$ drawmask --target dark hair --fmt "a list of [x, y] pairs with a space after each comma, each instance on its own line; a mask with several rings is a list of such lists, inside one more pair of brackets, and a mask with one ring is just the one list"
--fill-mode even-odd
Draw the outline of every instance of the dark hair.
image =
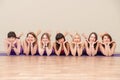
[[[88, 42], [89, 41], [92, 34], [94, 34], [95, 36], [95, 41], [97, 41], [98, 37], [96, 32], [92, 32], [92, 33], [91, 32], [88, 38]], [[97, 43], [96, 44], [95, 42], [94, 47], [96, 50]], [[88, 48], [90, 46], [89, 42], [88, 44]]]
[[58, 42], [58, 40], [63, 38], [65, 42], [65, 36], [61, 33], [57, 33], [56, 37], [54, 38], [57, 40]]
[[[55, 38], [57, 42], [58, 40], [63, 38], [64, 40], [65, 41], [66, 41], [65, 36], [61, 33], [57, 33], [56, 37]], [[56, 42], [56, 49], [58, 50], [60, 46], [61, 45]], [[67, 43], [65, 43], [65, 47], [67, 47]]]
[[112, 37], [107, 33], [103, 35], [102, 36], [102, 41], [105, 35], [106, 36], [111, 40], [109, 41], [112, 41]]
[[[104, 37], [107, 36], [110, 40], [111, 41], [112, 41], [112, 37], [107, 33], [103, 35], [102, 36], [102, 41]], [[110, 45], [110, 48], [112, 48], [113, 44], [112, 42]], [[103, 47], [105, 47], [104, 44]]]
[[34, 32], [29, 32], [26, 37], [28, 37], [29, 33], [30, 34], [35, 38], [36, 41], [33, 43], [33, 47], [37, 42], [37, 37]]
[[97, 33], [96, 32], [92, 32], [92, 33], [91, 32], [88, 38], [88, 42], [90, 38], [93, 33], [95, 36], [95, 42], [98, 38]]
[[8, 38], [14, 37], [12, 38], [17, 38], [16, 35], [14, 31], [10, 31], [7, 35]]

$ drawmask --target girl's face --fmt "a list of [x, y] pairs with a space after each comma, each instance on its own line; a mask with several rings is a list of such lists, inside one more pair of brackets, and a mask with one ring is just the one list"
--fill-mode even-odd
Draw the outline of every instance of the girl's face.
[[31, 42], [35, 41], [35, 37], [34, 39], [33, 35], [29, 34], [27, 38], [28, 43], [29, 42]]
[[63, 43], [65, 41], [64, 38], [62, 38], [58, 40], [59, 43]]
[[17, 39], [13, 37], [10, 38], [8, 38], [8, 41], [12, 43]]
[[104, 36], [103, 38], [103, 42], [108, 43], [106, 42], [110, 42], [110, 38], [108, 36]]
[[43, 36], [41, 41], [43, 42], [41, 43], [48, 43], [50, 41], [46, 35]]
[[81, 41], [79, 36], [77, 35], [75, 35], [73, 41], [76, 42], [80, 42]]
[[96, 36], [93, 34], [92, 34], [89, 39], [90, 42], [95, 42], [96, 40]]

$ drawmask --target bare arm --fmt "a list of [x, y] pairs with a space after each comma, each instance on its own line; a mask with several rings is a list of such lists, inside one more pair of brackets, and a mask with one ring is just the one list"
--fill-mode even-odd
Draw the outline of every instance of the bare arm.
[[[9, 43], [6, 39], [4, 42], [5, 49], [5, 53], [6, 51], [7, 55], [11, 55], [10, 54], [12, 48], [11, 45], [11, 43]], [[8, 47], [8, 45], [9, 45], [9, 46]]]
[[[66, 55], [67, 57], [69, 54], [69, 43], [66, 43], [65, 41], [63, 44], [63, 48]], [[68, 45], [66, 46], [65, 47], [65, 43]]]
[[27, 45], [26, 41], [24, 41], [23, 44], [23, 50], [26, 55], [30, 54], [29, 53], [30, 48], [30, 44]]
[[[18, 55], [20, 54], [21, 43], [19, 39], [16, 40], [17, 46], [18, 47], [13, 46], [15, 47], [13, 48], [17, 56]], [[14, 44], [13, 43], [13, 45], [14, 45]]]
[[91, 49], [92, 48], [88, 47], [88, 43], [89, 42], [85, 41], [85, 46], [86, 52], [90, 57], [91, 55]]
[[31, 46], [31, 53], [32, 55], [36, 54], [36, 53], [38, 46], [37, 44], [33, 45], [32, 43]]
[[[75, 56], [76, 52], [76, 48], [77, 50], [76, 45], [76, 44], [72, 42], [70, 44], [70, 49], [73, 56]], [[74, 47], [72, 46], [75, 45]]]
[[113, 45], [111, 49], [109, 49], [109, 56], [112, 56], [114, 54], [116, 46], [116, 43], [113, 43]]
[[104, 54], [102, 55], [108, 56], [108, 50], [106, 45], [104, 43], [105, 47], [102, 46], [102, 42], [100, 45], [100, 51]]
[[54, 43], [53, 48], [54, 46], [55, 53], [59, 56], [61, 52], [62, 48], [62, 44], [60, 44], [60, 46], [58, 50], [57, 51], [56, 43]]
[[82, 54], [83, 49], [84, 47], [84, 43], [81, 42], [77, 44], [77, 48], [78, 56], [81, 56]]
[[46, 48], [47, 56], [48, 56], [52, 53], [53, 45], [50, 43]]
[[42, 55], [43, 55], [45, 50], [45, 45], [44, 47], [40, 41], [39, 48], [39, 54]]
[[[99, 45], [99, 43], [100, 42], [94, 42], [91, 49], [92, 55], [93, 56], [95, 56], [97, 53]], [[97, 44], [95, 49], [94, 45], [95, 43], [98, 43]]]

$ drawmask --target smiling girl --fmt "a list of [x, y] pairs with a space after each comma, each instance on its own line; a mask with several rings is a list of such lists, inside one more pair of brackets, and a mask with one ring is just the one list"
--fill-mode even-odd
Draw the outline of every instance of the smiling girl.
[[48, 33], [46, 32], [42, 34], [39, 45], [39, 54], [41, 55], [45, 55], [49, 56], [53, 54], [53, 44], [51, 42], [51, 38], [50, 40], [51, 35]]
[[86, 53], [90, 56], [95, 56], [97, 53], [99, 45], [99, 42], [97, 40], [98, 38], [96, 33], [94, 32], [90, 33], [90, 34], [88, 38], [85, 36], [84, 36], [86, 40], [85, 43], [85, 47]]
[[23, 53], [26, 55], [33, 55], [37, 54], [38, 46], [37, 41], [37, 37], [34, 32], [29, 32], [26, 37], [25, 41], [23, 43]]
[[82, 55], [82, 52], [84, 47], [84, 43], [82, 41], [81, 43], [81, 38], [79, 34], [77, 33], [74, 35], [70, 34], [72, 39], [72, 41], [70, 43], [70, 50], [72, 55], [75, 56], [77, 55], [80, 56]]
[[55, 38], [56, 40], [54, 44], [54, 48], [56, 55], [61, 56], [61, 55], [66, 56], [64, 55], [68, 56], [70, 51], [69, 50], [69, 44], [66, 40], [64, 35], [61, 33], [57, 33]]
[[8, 56], [9, 55], [18, 55], [22, 52], [20, 52], [21, 48], [21, 44], [19, 39], [17, 37], [14, 31], [10, 31], [7, 35], [7, 39], [5, 41], [5, 50]]
[[111, 36], [107, 33], [106, 33], [101, 36], [102, 40], [101, 44], [100, 45], [100, 51], [101, 51], [103, 55], [108, 56], [112, 56], [114, 54], [116, 46], [116, 43], [113, 41]]

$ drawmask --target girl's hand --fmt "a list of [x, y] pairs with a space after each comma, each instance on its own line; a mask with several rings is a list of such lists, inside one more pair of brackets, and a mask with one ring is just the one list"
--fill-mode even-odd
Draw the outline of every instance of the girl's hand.
[[77, 43], [72, 41], [71, 43], [76, 45]]
[[99, 42], [97, 41], [93, 42], [92, 41], [92, 45], [93, 45]]
[[64, 44], [68, 42], [66, 41], [64, 41], [63, 44], [66, 45]]
[[108, 45], [115, 43], [114, 41], [110, 41], [112, 42], [108, 42]]
[[15, 44], [17, 41], [16, 40], [11, 44]]
[[79, 45], [80, 45], [83, 43], [81, 42], [76, 43]]
[[60, 42], [56, 41], [56, 43], [61, 44]]
[[110, 44], [113, 43], [115, 43], [115, 41], [111, 41]]

